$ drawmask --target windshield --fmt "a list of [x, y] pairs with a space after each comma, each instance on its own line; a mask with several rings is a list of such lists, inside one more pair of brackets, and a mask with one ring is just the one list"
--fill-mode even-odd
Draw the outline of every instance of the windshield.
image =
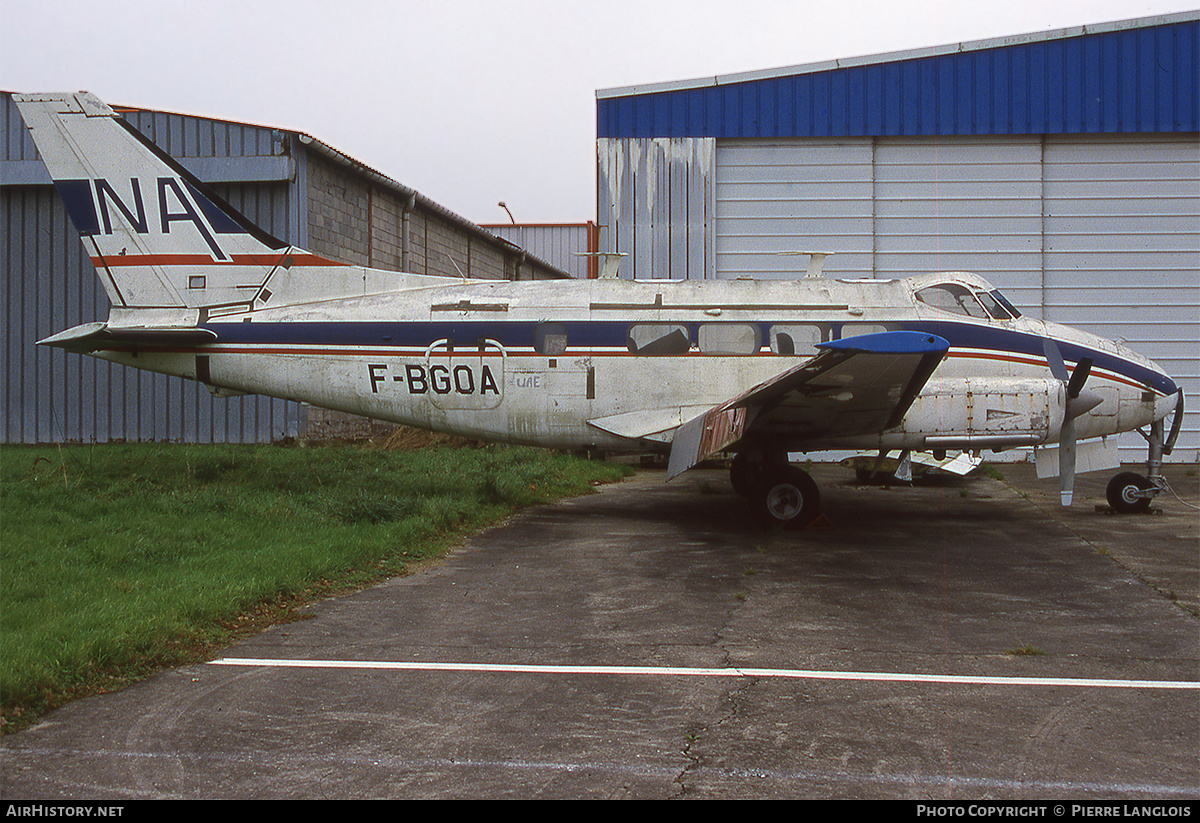
[[923, 288], [916, 293], [917, 299], [924, 304], [943, 311], [983, 319], [1010, 320], [1021, 316], [1020, 312], [1016, 309], [996, 290], [988, 292], [976, 292], [963, 285], [954, 283], [943, 283]]
[[980, 303], [976, 300], [971, 291], [962, 285], [954, 284], [939, 284], [922, 289], [916, 293], [917, 300], [934, 308], [947, 312], [985, 319], [989, 316]]

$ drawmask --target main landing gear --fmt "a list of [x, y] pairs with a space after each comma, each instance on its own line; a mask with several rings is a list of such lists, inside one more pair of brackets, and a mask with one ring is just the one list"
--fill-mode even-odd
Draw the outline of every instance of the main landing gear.
[[768, 525], [790, 528], [802, 528], [812, 523], [821, 513], [820, 498], [817, 485], [806, 472], [788, 463], [786, 454], [767, 456], [740, 451], [735, 457], [730, 468], [730, 479], [735, 491], [750, 501], [759, 520]]

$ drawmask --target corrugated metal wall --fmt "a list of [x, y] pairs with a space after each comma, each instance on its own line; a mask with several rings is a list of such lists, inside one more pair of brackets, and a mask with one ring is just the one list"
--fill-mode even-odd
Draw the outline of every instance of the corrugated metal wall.
[[716, 187], [713, 175], [716, 141], [710, 138], [598, 140], [599, 251], [628, 253], [629, 257], [621, 262], [620, 276], [642, 279], [703, 279], [715, 276], [714, 228]]
[[484, 224], [483, 228], [527, 251], [531, 254], [568, 273], [572, 278], [587, 279], [593, 265], [589, 261], [589, 253], [593, 252], [595, 225], [590, 223], [579, 224]]
[[737, 138], [936, 135], [1131, 133], [1200, 130], [1200, 23], [1193, 11], [1173, 18], [1190, 18], [1154, 26], [1137, 21], [1098, 27], [1101, 31], [1042, 39], [1035, 35], [993, 44], [837, 62], [818, 67], [764, 72], [762, 77], [740, 75], [647, 92], [636, 89], [601, 92], [597, 107], [597, 135], [602, 138], [718, 137]]

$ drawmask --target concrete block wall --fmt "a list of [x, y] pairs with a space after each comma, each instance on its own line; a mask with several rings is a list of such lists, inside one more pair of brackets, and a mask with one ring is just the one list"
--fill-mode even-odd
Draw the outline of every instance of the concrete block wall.
[[348, 263], [370, 266], [370, 247], [368, 229], [370, 218], [369, 188], [364, 181], [356, 180], [322, 158], [313, 157], [308, 168], [308, 231], [310, 250]]
[[[345, 262], [389, 270], [404, 270], [404, 238], [405, 212], [410, 203], [403, 192], [385, 188], [317, 154], [310, 154], [308, 161], [308, 226], [310, 250]], [[408, 215], [408, 270], [414, 273], [478, 279], [504, 279], [515, 275], [515, 255], [463, 225], [458, 225], [418, 200]]]

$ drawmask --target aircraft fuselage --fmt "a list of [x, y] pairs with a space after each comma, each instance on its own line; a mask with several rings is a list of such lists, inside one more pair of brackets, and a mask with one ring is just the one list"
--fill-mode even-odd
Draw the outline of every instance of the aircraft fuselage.
[[[192, 310], [154, 310], [158, 323], [193, 324], [216, 334], [214, 342], [183, 347], [135, 348], [125, 342], [94, 354], [141, 368], [197, 379], [219, 389], [266, 394], [399, 423], [495, 441], [622, 452], [669, 444], [673, 430], [691, 417], [815, 355], [818, 344], [881, 331], [919, 331], [942, 336], [951, 348], [897, 428], [851, 438], [826, 436], [818, 419], [786, 445], [795, 452], [837, 448], [932, 449], [1000, 448], [1055, 443], [1063, 421], [1064, 387], [1048, 367], [1045, 340], [1055, 341], [1069, 369], [1085, 357], [1094, 361], [1088, 385], [1101, 402], [1075, 422], [1078, 438], [1098, 437], [1143, 426], [1169, 413], [1177, 386], [1152, 362], [1110, 340], [1026, 317], [992, 299], [994, 288], [972, 274], [952, 273], [902, 280], [843, 281], [813, 277], [792, 281], [634, 281], [614, 279], [512, 283], [401, 276], [399, 291], [201, 318]], [[918, 298], [927, 288], [950, 285], [970, 306], [934, 306]], [[140, 317], [138, 310], [115, 310], [109, 327]]]

